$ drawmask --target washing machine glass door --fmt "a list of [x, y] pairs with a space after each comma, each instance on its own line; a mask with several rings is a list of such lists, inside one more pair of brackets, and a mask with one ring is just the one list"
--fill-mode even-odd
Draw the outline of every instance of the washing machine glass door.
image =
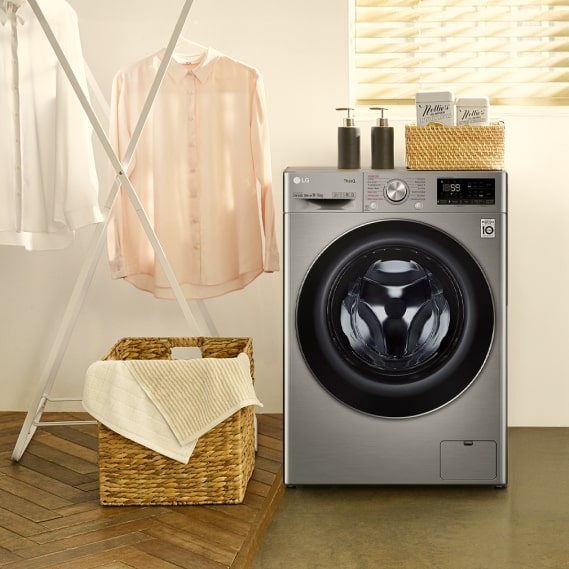
[[299, 295], [296, 318], [299, 343], [307, 364], [323, 387], [344, 404], [369, 414], [388, 417], [408, 417], [430, 412], [453, 400], [473, 382], [486, 360], [492, 341], [494, 329], [494, 307], [488, 283], [478, 264], [464, 247], [444, 232], [427, 224], [402, 220], [390, 220], [366, 224], [343, 235], [327, 247], [313, 264], [305, 278]]

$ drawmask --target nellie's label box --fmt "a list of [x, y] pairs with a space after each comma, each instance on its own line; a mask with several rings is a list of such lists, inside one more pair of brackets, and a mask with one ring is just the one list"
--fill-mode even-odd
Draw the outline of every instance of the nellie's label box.
[[417, 126], [427, 126], [432, 124], [452, 126], [455, 124], [454, 117], [454, 94], [450, 91], [421, 91], [416, 93]]
[[475, 98], [458, 98], [456, 102], [456, 113], [457, 125], [480, 125], [484, 126], [489, 124], [489, 101], [488, 97], [479, 97]]

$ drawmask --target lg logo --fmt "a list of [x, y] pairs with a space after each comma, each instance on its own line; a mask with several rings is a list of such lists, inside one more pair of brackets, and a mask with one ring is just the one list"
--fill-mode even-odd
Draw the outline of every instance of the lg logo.
[[496, 230], [496, 219], [481, 219], [480, 234], [481, 238], [495, 238]]
[[302, 184], [306, 184], [310, 183], [310, 178], [308, 177], [303, 177], [295, 176], [293, 179], [293, 183], [296, 185]]

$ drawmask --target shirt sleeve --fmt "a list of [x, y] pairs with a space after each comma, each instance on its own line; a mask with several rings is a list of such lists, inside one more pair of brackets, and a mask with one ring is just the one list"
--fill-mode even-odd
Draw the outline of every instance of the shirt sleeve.
[[[56, 90], [56, 119], [55, 156], [56, 160], [54, 214], [55, 220], [67, 225], [73, 230], [103, 220], [98, 201], [99, 186], [93, 149], [93, 130], [86, 114], [62, 67], [57, 69]], [[84, 93], [88, 98], [88, 90], [83, 57], [76, 14], [71, 10], [65, 14], [65, 20], [61, 25], [58, 40]]]
[[253, 95], [251, 121], [251, 140], [255, 173], [260, 187], [261, 212], [265, 242], [263, 268], [265, 272], [274, 272], [280, 270], [280, 262], [276, 236], [275, 217], [272, 187], [272, 172], [270, 155], [269, 132], [264, 89], [262, 78], [257, 73]]
[[[109, 141], [119, 160], [122, 164], [130, 139], [130, 132], [126, 120], [127, 114], [124, 109], [125, 101], [125, 79], [121, 71], [115, 75], [112, 85], [110, 108]], [[113, 278], [124, 276], [122, 272], [123, 262], [123, 216], [122, 212], [124, 196], [124, 190], [120, 189], [111, 211], [107, 233], [107, 249], [110, 267]], [[109, 163], [109, 189], [113, 186], [116, 176], [114, 168]], [[135, 161], [133, 156], [127, 172], [132, 173]]]

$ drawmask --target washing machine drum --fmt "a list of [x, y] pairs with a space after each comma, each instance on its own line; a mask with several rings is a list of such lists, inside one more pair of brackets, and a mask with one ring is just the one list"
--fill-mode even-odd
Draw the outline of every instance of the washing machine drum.
[[296, 318], [299, 344], [305, 359], [314, 376], [329, 393], [345, 404], [362, 412], [385, 417], [406, 417], [420, 415], [437, 409], [456, 398], [474, 381], [484, 364], [491, 346], [494, 329], [494, 308], [489, 285], [478, 264], [463, 246], [443, 231], [422, 223], [400, 220], [391, 220], [366, 224], [345, 234], [329, 245], [312, 265], [304, 280], [298, 299]]

